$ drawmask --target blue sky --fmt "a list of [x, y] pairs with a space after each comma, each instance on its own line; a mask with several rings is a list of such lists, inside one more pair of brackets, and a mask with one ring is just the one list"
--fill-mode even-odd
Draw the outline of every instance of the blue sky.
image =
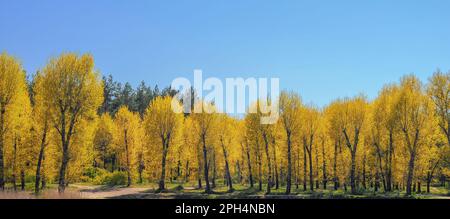
[[0, 0], [0, 51], [6, 51], [20, 59], [28, 72], [33, 72], [44, 66], [48, 59], [66, 51], [72, 51], [80, 53], [89, 52], [94, 55], [97, 68], [104, 74], [112, 74], [116, 80], [129, 82], [135, 86], [142, 80], [151, 85], [167, 86], [176, 76], [192, 77], [193, 69], [202, 69], [205, 77], [280, 77], [280, 88], [299, 92], [305, 101], [323, 105], [338, 97], [351, 96], [362, 92], [373, 98], [384, 84], [397, 81], [403, 74], [414, 73], [425, 81], [437, 67], [444, 71], [450, 70], [450, 1], [425, 0], [421, 1], [408, 0], [348, 1], [299, 1], [223, 0], [181, 1], [109, 1], [105, 0], [93, 1], [82, 0], [74, 1], [44, 1]]

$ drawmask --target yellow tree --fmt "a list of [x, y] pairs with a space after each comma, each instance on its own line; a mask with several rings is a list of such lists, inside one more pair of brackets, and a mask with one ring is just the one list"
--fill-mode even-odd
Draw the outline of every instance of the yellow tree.
[[66, 53], [57, 58], [51, 59], [42, 72], [42, 88], [35, 93], [43, 96], [42, 100], [49, 110], [53, 127], [57, 130], [60, 138], [61, 156], [61, 163], [59, 171], [59, 180], [58, 192], [64, 192], [66, 185], [66, 172], [70, 158], [69, 156], [72, 138], [76, 135], [81, 121], [86, 119], [90, 119], [95, 115], [98, 108], [101, 104], [103, 96], [102, 91], [102, 84], [99, 78], [99, 74], [94, 71], [94, 61], [92, 56], [88, 55], [79, 56], [72, 53]]
[[132, 166], [135, 157], [133, 156], [138, 145], [139, 133], [139, 115], [135, 113], [129, 111], [126, 106], [121, 106], [115, 116], [114, 120], [115, 126], [114, 130], [115, 130], [114, 138], [115, 150], [118, 155], [119, 161], [121, 165], [121, 168], [125, 170], [127, 174], [127, 186], [130, 186], [132, 182]]
[[7, 121], [7, 114], [11, 111], [10, 109], [11, 105], [20, 104], [20, 102], [17, 102], [19, 95], [26, 95], [26, 88], [25, 75], [23, 70], [19, 62], [14, 58], [3, 52], [0, 56], [0, 189], [3, 190], [5, 183], [5, 165], [4, 167], [5, 162], [4, 158], [5, 138], [7, 133], [10, 127], [8, 127], [11, 121]]
[[301, 101], [300, 97], [296, 94], [291, 92], [290, 93], [282, 92], [279, 98], [279, 106], [281, 115], [279, 120], [283, 127], [285, 132], [287, 145], [287, 175], [286, 194], [291, 194], [292, 174], [292, 136], [298, 134], [300, 127], [300, 123], [299, 121], [300, 117]]
[[282, 154], [284, 154], [282, 150], [283, 143], [281, 140], [283, 137], [284, 133], [281, 122], [277, 122], [277, 123], [273, 125], [272, 134], [272, 147], [273, 169], [273, 175], [275, 176], [271, 177], [274, 179], [275, 189], [278, 190], [280, 185], [280, 180], [283, 166], [282, 163]]
[[356, 192], [356, 181], [355, 183], [356, 176], [355, 174], [357, 162], [356, 161], [356, 155], [360, 141], [360, 136], [364, 123], [366, 119], [366, 113], [367, 103], [364, 97], [360, 96], [350, 99], [344, 100], [343, 111], [343, 126], [342, 132], [343, 132], [347, 148], [349, 149], [351, 157], [350, 178], [351, 191], [354, 195]]
[[250, 149], [249, 144], [249, 140], [247, 128], [247, 123], [244, 119], [244, 121], [241, 120], [238, 124], [238, 130], [247, 130], [239, 132], [238, 138], [239, 144], [241, 148], [241, 152], [243, 157], [243, 159], [247, 165], [246, 173], [247, 175], [247, 180], [251, 188], [255, 187], [254, 186], [254, 182], [252, 168], [252, 158]]
[[[248, 148], [248, 152], [254, 155], [254, 159], [258, 173], [257, 176], [259, 184], [258, 190], [262, 191], [262, 167], [263, 159], [262, 154], [262, 150], [261, 145], [263, 141], [262, 138], [262, 131], [260, 121], [260, 117], [261, 119], [260, 113], [248, 113], [245, 118], [247, 143], [250, 147]], [[257, 107], [257, 104], [256, 104], [250, 107]]]
[[445, 136], [446, 142], [447, 147], [437, 149], [442, 153], [433, 153], [440, 158], [434, 159], [436, 164], [429, 165], [430, 167], [427, 173], [427, 192], [429, 192], [430, 184], [438, 165], [441, 161], [441, 159], [446, 161], [448, 163], [450, 153], [448, 153], [450, 150], [450, 109], [450, 72], [444, 73], [439, 70], [437, 70], [429, 80], [427, 92], [434, 104], [434, 113], [437, 120], [437, 124], [441, 133]]
[[[94, 160], [94, 147], [93, 142], [96, 125], [97, 118], [93, 116], [93, 118], [81, 120], [78, 125], [76, 133], [71, 140], [71, 146], [69, 149], [69, 157], [70, 157], [66, 173], [66, 186], [70, 183], [78, 182], [83, 180], [83, 174], [85, 169], [92, 167]], [[60, 149], [60, 147], [57, 148]], [[61, 153], [61, 151], [58, 152]]]
[[231, 118], [224, 114], [218, 116], [219, 123], [221, 130], [218, 134], [219, 142], [221, 143], [219, 143], [221, 147], [225, 164], [225, 175], [227, 183], [229, 188], [229, 192], [233, 192], [233, 185], [231, 173], [230, 168], [230, 152], [232, 152], [233, 142], [235, 138], [235, 133], [237, 126], [235, 120]]
[[[100, 117], [95, 130], [93, 142], [94, 144], [94, 164], [99, 167], [102, 163], [102, 168], [107, 169], [107, 160], [111, 157], [113, 146], [113, 134], [115, 133], [114, 128], [115, 128], [113, 120], [109, 114], [104, 114], [100, 116]], [[111, 166], [111, 171], [113, 171], [112, 168]]]
[[275, 128], [273, 124], [262, 124], [261, 122], [263, 117], [265, 117], [269, 116], [268, 114], [264, 113], [262, 113], [261, 109], [262, 105], [266, 105], [264, 101], [266, 100], [258, 100], [256, 105], [257, 109], [254, 111], [258, 112], [256, 113], [256, 117], [257, 121], [256, 121], [255, 125], [259, 130], [259, 132], [263, 140], [264, 144], [264, 149], [266, 158], [267, 168], [267, 190], [266, 194], [270, 194], [271, 190], [271, 188], [273, 185], [273, 175], [272, 170], [273, 172], [272, 160], [276, 156], [271, 156], [270, 150], [271, 151], [270, 145], [274, 145], [274, 128]]
[[318, 126], [317, 137], [318, 139], [316, 144], [316, 148], [318, 151], [318, 159], [321, 163], [317, 162], [316, 166], [320, 169], [323, 189], [327, 189], [327, 187], [329, 179], [329, 173], [332, 172], [332, 165], [330, 165], [332, 162], [332, 150], [329, 137], [327, 135], [326, 129], [327, 125], [327, 121], [325, 119], [325, 114], [321, 113], [320, 117], [319, 128]]
[[427, 193], [430, 193], [430, 187], [435, 175], [444, 165], [442, 165], [447, 157], [450, 153], [450, 149], [447, 145], [447, 138], [442, 136], [442, 130], [436, 130], [436, 133], [430, 137], [427, 144], [424, 148], [423, 153], [423, 157], [422, 155], [424, 161], [422, 166], [424, 167], [425, 171], [426, 189]]
[[[302, 128], [302, 140], [304, 148], [308, 156], [309, 166], [309, 178], [310, 190], [313, 191], [314, 189], [314, 183], [313, 162], [313, 156], [312, 158], [313, 151], [313, 147], [315, 144], [315, 138], [319, 127], [320, 119], [320, 112], [314, 107], [310, 107], [306, 106], [302, 108], [301, 118]], [[305, 163], [306, 166], [306, 160]]]
[[399, 114], [395, 109], [395, 103], [397, 100], [399, 87], [395, 85], [390, 85], [383, 88], [376, 99], [372, 103], [370, 108], [369, 125], [370, 133], [367, 135], [370, 140], [370, 144], [374, 146], [375, 152], [377, 159], [377, 168], [379, 168], [385, 191], [392, 191], [392, 172], [395, 144], [395, 140], [397, 137], [399, 128], [398, 125]]
[[31, 121], [31, 105], [27, 90], [24, 87], [19, 90], [15, 99], [14, 103], [10, 105], [9, 111], [7, 114], [7, 120], [11, 121], [9, 125], [9, 131], [7, 135], [8, 142], [11, 147], [8, 147], [10, 156], [9, 162], [11, 167], [13, 186], [16, 191], [16, 181], [18, 176], [20, 176], [21, 188], [23, 191], [25, 188], [25, 175], [29, 171], [33, 157], [32, 145], [30, 143], [32, 122]]
[[133, 158], [132, 169], [135, 174], [137, 170], [138, 183], [143, 183], [146, 165], [145, 157], [147, 153], [147, 148], [145, 144], [144, 145], [145, 137], [145, 133], [143, 121], [141, 118], [140, 114], [138, 111], [139, 118], [138, 116], [137, 126], [135, 132], [136, 132], [135, 149], [133, 154]]
[[[159, 181], [159, 190], [161, 191], [165, 190], [166, 166], [166, 161], [170, 147], [173, 145], [178, 133], [181, 128], [183, 116], [181, 113], [177, 113], [177, 109], [172, 109], [172, 99], [169, 95], [165, 97], [158, 97], [152, 101], [146, 112], [144, 120], [145, 126], [146, 131], [150, 141], [155, 141], [154, 144], [161, 145], [162, 149], [161, 166], [161, 173]], [[181, 106], [178, 102], [174, 107], [181, 108]]]
[[199, 148], [199, 141], [196, 133], [193, 131], [194, 127], [193, 121], [191, 116], [186, 116], [184, 120], [182, 127], [183, 130], [182, 135], [182, 140], [183, 150], [185, 161], [185, 182], [189, 181], [192, 176], [192, 172], [195, 172], [197, 177], [198, 185], [199, 188], [202, 188], [201, 179], [201, 156]]
[[446, 137], [442, 137], [441, 132], [443, 130], [434, 129], [437, 131], [433, 134], [430, 134], [426, 140], [426, 144], [422, 147], [418, 153], [419, 154], [417, 162], [418, 172], [417, 177], [418, 187], [420, 190], [421, 181], [425, 180], [426, 183], [427, 193], [430, 193], [430, 187], [434, 176], [438, 171], [440, 166], [439, 166], [444, 157], [446, 152], [448, 153], [446, 145], [447, 145], [447, 141]]
[[[275, 172], [272, 164], [275, 157], [273, 153], [275, 149], [271, 148], [271, 144], [274, 148], [274, 124], [265, 124], [261, 122], [264, 117], [268, 116], [268, 114], [262, 112], [261, 108], [264, 104], [263, 100], [259, 100], [251, 105], [249, 109], [251, 113], [247, 114], [245, 118], [247, 142], [251, 144], [255, 155], [256, 165], [258, 170], [259, 190], [262, 190], [263, 177], [265, 176], [267, 183], [267, 187], [266, 194], [270, 194], [273, 184], [273, 172]], [[266, 166], [264, 168], [264, 162]]]
[[42, 76], [40, 72], [34, 77], [33, 86], [33, 90], [36, 94], [33, 96], [34, 100], [33, 115], [33, 128], [36, 136], [36, 143], [38, 148], [38, 152], [36, 168], [35, 179], [35, 194], [39, 193], [42, 171], [42, 167], [46, 148], [49, 142], [51, 132], [50, 121], [51, 116], [48, 103], [47, 105], [41, 91], [44, 90]]
[[422, 84], [414, 75], [410, 75], [402, 78], [401, 83], [399, 97], [396, 104], [396, 109], [400, 115], [399, 124], [403, 134], [406, 147], [409, 156], [409, 160], [407, 166], [407, 174], [406, 195], [412, 195], [412, 185], [414, 177], [415, 164], [417, 153], [422, 145], [425, 137], [426, 128], [430, 113], [430, 102], [427, 96], [423, 92]]
[[428, 94], [434, 102], [435, 109], [435, 113], [438, 119], [438, 123], [439, 127], [446, 137], [448, 145], [450, 146], [450, 108], [450, 72], [444, 74], [438, 69], [429, 80], [428, 90]]
[[210, 193], [212, 192], [210, 183], [209, 172], [210, 163], [209, 159], [209, 155], [208, 151], [212, 151], [215, 143], [213, 134], [214, 134], [217, 128], [217, 118], [216, 109], [213, 104], [208, 103], [204, 102], [198, 102], [196, 108], [197, 109], [202, 109], [201, 112], [197, 112], [192, 114], [192, 118], [194, 122], [194, 129], [200, 141], [201, 149], [203, 156], [203, 174], [205, 181], [205, 192]]
[[332, 166], [334, 189], [337, 190], [340, 184], [339, 179], [339, 157], [342, 152], [341, 148], [343, 140], [343, 136], [342, 132], [343, 128], [343, 124], [342, 119], [343, 119], [341, 111], [342, 111], [342, 104], [343, 106], [342, 100], [336, 100], [331, 103], [325, 110], [325, 114], [326, 122], [325, 126], [327, 131], [326, 132], [331, 144], [333, 145], [332, 155]]

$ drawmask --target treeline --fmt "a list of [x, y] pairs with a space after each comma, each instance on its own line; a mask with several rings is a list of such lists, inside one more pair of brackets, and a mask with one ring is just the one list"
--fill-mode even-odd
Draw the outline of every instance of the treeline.
[[112, 75], [102, 76], [103, 86], [103, 95], [104, 97], [103, 102], [99, 110], [99, 114], [108, 113], [111, 115], [115, 115], [121, 106], [127, 106], [132, 112], [138, 112], [142, 116], [150, 103], [155, 97], [162, 96], [174, 96], [177, 92], [169, 87], [163, 88], [161, 91], [157, 85], [152, 89], [151, 87], [146, 85], [144, 81], [141, 82], [135, 90], [127, 81], [125, 84], [121, 84], [120, 82], [114, 81]]
[[[0, 57], [0, 186], [3, 190], [8, 182], [15, 190], [20, 184], [23, 190], [27, 182], [33, 182], [37, 193], [49, 183], [58, 183], [60, 192], [64, 192], [67, 184], [81, 182], [105, 184], [118, 178], [124, 184], [156, 182], [160, 191], [166, 190], [166, 182], [193, 184], [209, 193], [221, 182], [227, 186], [232, 193], [234, 184], [245, 184], [270, 194], [273, 189], [283, 189], [288, 194], [295, 190], [340, 189], [356, 194], [367, 190], [388, 192], [392, 191], [421, 192], [424, 185], [428, 193], [433, 183], [445, 184], [449, 175], [450, 141], [450, 73], [435, 72], [426, 85], [413, 75], [404, 76], [399, 83], [385, 85], [373, 101], [361, 95], [350, 98], [339, 99], [322, 108], [302, 103], [300, 96], [292, 92], [282, 92], [278, 100], [280, 115], [277, 123], [272, 125], [261, 124], [261, 118], [267, 116], [258, 110], [239, 119], [215, 112], [214, 103], [197, 102], [203, 113], [177, 114], [172, 109], [172, 99], [176, 92], [169, 87], [162, 90], [148, 87], [143, 83], [134, 90], [129, 84], [122, 85], [113, 80], [111, 76], [102, 78], [94, 69], [94, 58], [89, 55], [64, 54], [51, 60], [27, 83], [26, 76], [18, 60], [4, 53]], [[261, 100], [249, 106], [259, 108]]]

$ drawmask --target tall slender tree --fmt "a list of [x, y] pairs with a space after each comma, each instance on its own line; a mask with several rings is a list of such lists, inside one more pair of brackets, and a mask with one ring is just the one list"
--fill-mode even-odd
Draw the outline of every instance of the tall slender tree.
[[27, 90], [24, 71], [21, 65], [17, 59], [5, 53], [1, 53], [0, 56], [0, 190], [4, 190], [5, 186], [5, 164], [4, 153], [6, 144], [6, 136], [11, 128], [12, 118], [8, 118], [11, 112], [10, 108], [15, 105], [24, 104], [18, 101], [20, 95], [28, 96]]
[[61, 163], [58, 180], [59, 182], [58, 190], [60, 193], [64, 192], [66, 185], [66, 172], [70, 156], [70, 150], [72, 137], [77, 133], [79, 126], [81, 120], [92, 118], [101, 104], [103, 96], [103, 88], [98, 74], [94, 70], [94, 61], [92, 56], [86, 54], [81, 56], [71, 53], [66, 53], [57, 58], [51, 59], [42, 72], [42, 89], [35, 92], [43, 96], [44, 104], [48, 106], [51, 116], [51, 121], [53, 126], [57, 131], [60, 137], [61, 155]]
[[291, 194], [292, 174], [292, 139], [293, 135], [297, 135], [300, 128], [300, 122], [299, 120], [300, 116], [301, 102], [300, 98], [297, 94], [293, 93], [282, 92], [279, 99], [280, 114], [281, 114], [280, 122], [281, 122], [285, 132], [287, 145], [287, 175], [286, 190], [286, 194]]
[[[159, 191], [165, 191], [166, 165], [167, 157], [171, 146], [175, 141], [181, 125], [182, 121], [183, 115], [175, 112], [172, 108], [172, 99], [169, 95], [165, 97], [158, 97], [152, 101], [146, 112], [144, 120], [145, 125], [145, 129], [150, 140], [157, 141], [153, 143], [162, 146], [161, 169], [161, 173], [159, 181]], [[180, 108], [182, 107], [179, 103], [174, 106]]]

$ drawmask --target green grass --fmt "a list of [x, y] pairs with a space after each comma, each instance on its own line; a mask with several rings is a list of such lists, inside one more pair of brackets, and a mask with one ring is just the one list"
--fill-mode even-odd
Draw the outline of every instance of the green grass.
[[[407, 198], [416, 199], [441, 199], [443, 198], [450, 199], [450, 193], [448, 188], [435, 186], [431, 188], [430, 194], [425, 193], [425, 189], [421, 194], [415, 193], [411, 196], [406, 196], [405, 191], [396, 191], [388, 193], [381, 191], [375, 192], [372, 190], [361, 191], [358, 195], [351, 194], [349, 190], [345, 191], [341, 189], [335, 191], [331, 186], [326, 190], [321, 188], [314, 191], [303, 191], [301, 184], [298, 189], [293, 185], [291, 194], [285, 195], [285, 186], [282, 186], [278, 189], [273, 188], [270, 194], [266, 195], [266, 185], [263, 185], [263, 191], [258, 191], [258, 183], [251, 189], [248, 185], [238, 184], [233, 184], [234, 192], [229, 192], [227, 187], [222, 182], [218, 181], [211, 194], [206, 194], [204, 187], [198, 190], [196, 182], [184, 183], [171, 182], [166, 183], [166, 191], [157, 191], [158, 185], [154, 183], [133, 184], [129, 187], [121, 186], [100, 186], [87, 183], [70, 184], [67, 190], [73, 193], [91, 193], [93, 194], [105, 192], [110, 194], [112, 198], [133, 199], [227, 199], [325, 199], [403, 199]], [[21, 193], [32, 194], [34, 187], [34, 183], [26, 183], [26, 191]], [[48, 184], [47, 192], [55, 192], [57, 189], [57, 184]], [[122, 190], [131, 190], [131, 192], [124, 194], [119, 193]], [[12, 189], [12, 184], [7, 184], [7, 188], [11, 193]], [[20, 190], [20, 185], [17, 189]]]
[[157, 184], [134, 185], [134, 187], [141, 188], [150, 188], [147, 191], [135, 194], [120, 196], [117, 198], [182, 198], [189, 199], [193, 198], [210, 199], [259, 199], [263, 198], [280, 199], [287, 199], [291, 198], [298, 199], [400, 199], [411, 198], [415, 199], [432, 198], [450, 198], [448, 189], [441, 187], [433, 187], [430, 194], [414, 194], [409, 197], [406, 196], [404, 191], [395, 191], [390, 193], [367, 191], [361, 192], [360, 194], [356, 195], [351, 194], [350, 191], [328, 189], [326, 190], [320, 189], [313, 191], [303, 191], [302, 186], [298, 189], [293, 187], [291, 194], [287, 195], [285, 193], [285, 185], [276, 190], [273, 188], [267, 196], [264, 185], [262, 191], [259, 191], [257, 184], [254, 188], [249, 188], [248, 185], [236, 184], [233, 186], [234, 190], [233, 192], [229, 192], [227, 187], [221, 184], [214, 188], [212, 194], [206, 194], [204, 188], [198, 189], [196, 184], [188, 183], [184, 184], [176, 183], [167, 183], [165, 192], [156, 192]]

